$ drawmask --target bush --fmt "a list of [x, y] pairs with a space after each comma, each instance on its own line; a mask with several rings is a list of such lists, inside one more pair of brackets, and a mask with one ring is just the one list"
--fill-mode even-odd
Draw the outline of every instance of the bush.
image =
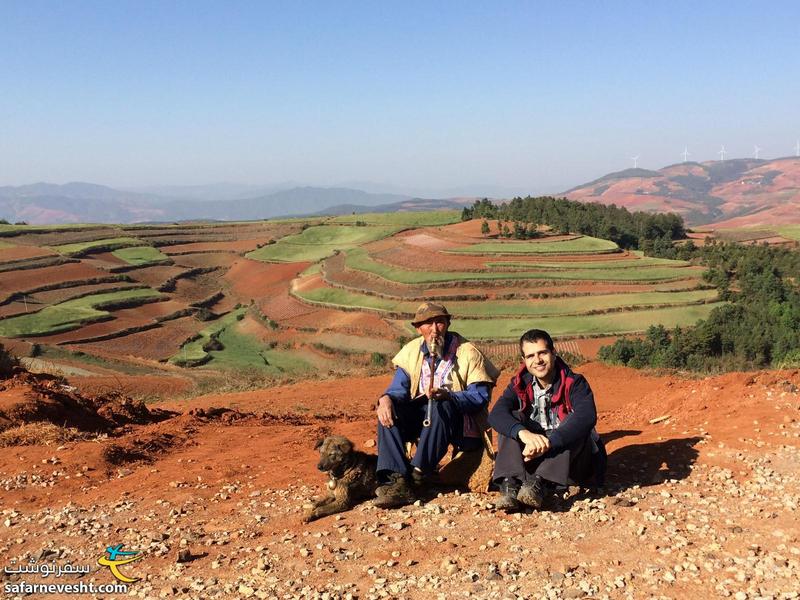
[[13, 368], [19, 366], [19, 360], [14, 356], [0, 343], [0, 377], [6, 378], [12, 375]]
[[387, 363], [387, 358], [384, 354], [377, 352], [372, 352], [370, 357], [370, 361], [371, 365], [376, 366], [385, 366]]

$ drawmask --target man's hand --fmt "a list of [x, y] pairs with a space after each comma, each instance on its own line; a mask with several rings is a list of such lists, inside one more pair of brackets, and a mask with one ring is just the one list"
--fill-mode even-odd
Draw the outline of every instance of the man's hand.
[[382, 395], [378, 401], [377, 414], [379, 423], [385, 427], [391, 427], [394, 425], [392, 399], [387, 395]]
[[524, 461], [531, 460], [547, 452], [550, 448], [549, 440], [546, 436], [532, 432], [528, 430], [524, 430], [519, 433], [519, 439], [525, 445], [522, 452]]
[[446, 389], [442, 388], [438, 388], [433, 390], [431, 394], [431, 398], [436, 401], [446, 401], [452, 399], [450, 392]]

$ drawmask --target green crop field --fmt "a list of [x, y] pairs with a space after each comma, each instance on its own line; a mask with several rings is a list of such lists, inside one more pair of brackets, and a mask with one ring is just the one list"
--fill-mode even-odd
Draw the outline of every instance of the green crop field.
[[115, 249], [133, 246], [140, 246], [146, 244], [140, 239], [129, 237], [119, 237], [117, 238], [111, 238], [78, 243], [60, 245], [50, 247], [55, 251], [64, 255], [69, 255], [81, 252], [95, 248], [104, 248]]
[[420, 284], [450, 281], [527, 280], [531, 279], [548, 280], [582, 281], [631, 282], [648, 282], [665, 281], [689, 278], [695, 275], [699, 276], [702, 270], [696, 270], [686, 267], [649, 267], [641, 269], [626, 268], [616, 269], [581, 269], [569, 270], [565, 267], [560, 272], [554, 269], [541, 271], [522, 271], [500, 272], [496, 271], [476, 272], [453, 272], [413, 271], [376, 262], [362, 248], [354, 248], [347, 251], [346, 268], [363, 271], [397, 283]]
[[113, 226], [100, 224], [86, 223], [84, 224], [64, 224], [42, 225], [29, 225], [7, 224], [0, 224], [0, 236], [4, 233], [34, 233], [39, 234], [52, 232], [67, 229], [67, 230], [80, 229], [105, 229]]
[[542, 262], [499, 261], [499, 262], [486, 262], [487, 267], [494, 268], [545, 269], [595, 269], [600, 270], [654, 267], [656, 266], [685, 267], [691, 264], [687, 261], [648, 257], [635, 259], [599, 261]]
[[73, 330], [87, 324], [112, 318], [102, 307], [128, 301], [132, 307], [161, 297], [160, 293], [148, 288], [137, 288], [107, 293], [94, 294], [46, 307], [38, 312], [0, 320], [0, 337], [18, 337], [48, 335]]
[[181, 349], [174, 355], [170, 357], [169, 362], [176, 364], [190, 363], [202, 360], [209, 354], [202, 347], [210, 341], [214, 335], [218, 334], [227, 327], [237, 322], [247, 311], [247, 307], [243, 307], [230, 312], [223, 316], [212, 322], [209, 326], [198, 332], [198, 338], [182, 345]]
[[725, 303], [708, 304], [665, 308], [658, 309], [579, 316], [546, 317], [534, 319], [463, 319], [457, 318], [453, 320], [452, 329], [471, 339], [517, 340], [524, 331], [533, 328], [543, 328], [555, 337], [563, 336], [611, 335], [644, 332], [649, 326], [660, 324], [668, 328], [693, 325], [698, 321], [707, 317], [712, 310]]
[[448, 225], [460, 222], [460, 212], [453, 210], [448, 211], [412, 212], [369, 213], [339, 216], [327, 222], [353, 224], [359, 221], [374, 225], [388, 225], [408, 227], [423, 227]]
[[[465, 317], [530, 316], [583, 314], [594, 312], [708, 302], [717, 299], [717, 290], [697, 290], [685, 292], [653, 292], [622, 294], [608, 294], [533, 301], [512, 301], [504, 300], [473, 302], [455, 301], [447, 303], [448, 308], [453, 314]], [[364, 308], [388, 312], [413, 314], [418, 304], [414, 302], [399, 302], [337, 288], [320, 288], [296, 294], [300, 297], [311, 301], [324, 303], [333, 307]]]
[[384, 238], [400, 231], [402, 227], [388, 226], [349, 226], [323, 225], [305, 229], [302, 233], [281, 238], [277, 243], [265, 246], [249, 253], [245, 256], [254, 260], [286, 262], [316, 261], [331, 255], [337, 250], [351, 248], [355, 246]]
[[156, 264], [171, 261], [169, 257], [165, 255], [156, 248], [149, 246], [134, 246], [136, 247], [121, 248], [112, 252], [113, 255], [129, 264], [138, 266], [143, 265]]
[[784, 237], [788, 238], [793, 240], [800, 241], [800, 225], [786, 225], [784, 226], [780, 226], [776, 228], [778, 233]]
[[[174, 364], [191, 364], [207, 360], [202, 366], [207, 368], [222, 369], [232, 369], [253, 368], [273, 374], [288, 372], [301, 372], [309, 369], [310, 365], [291, 352], [269, 349], [256, 339], [239, 331], [240, 317], [247, 312], [247, 307], [242, 307], [220, 318], [198, 333], [199, 338], [183, 345], [179, 351], [168, 360]], [[215, 336], [223, 346], [222, 350], [203, 351], [203, 346], [209, 342]]]
[[588, 236], [582, 236], [577, 238], [560, 241], [519, 241], [497, 242], [485, 242], [445, 251], [449, 253], [480, 254], [588, 254], [615, 252], [620, 250], [614, 242]]
[[218, 369], [229, 369], [233, 370], [245, 368], [256, 369], [272, 374], [285, 373], [297, 373], [307, 371], [311, 368], [310, 364], [300, 358], [296, 353], [275, 349], [269, 349], [262, 343], [252, 336], [240, 333], [238, 322], [227, 327], [219, 334], [218, 338], [225, 348], [219, 351], [210, 351], [211, 361], [205, 363], [203, 367]]

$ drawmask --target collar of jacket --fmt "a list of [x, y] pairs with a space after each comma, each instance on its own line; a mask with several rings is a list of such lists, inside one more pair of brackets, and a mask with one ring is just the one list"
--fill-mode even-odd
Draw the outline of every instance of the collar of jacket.
[[[560, 416], [569, 412], [571, 412], [572, 408], [568, 397], [568, 389], [571, 385], [563, 385], [569, 378], [573, 378], [572, 374], [569, 368], [566, 364], [560, 357], [556, 357], [555, 368], [557, 375], [553, 382], [553, 392], [551, 400], [551, 404], [556, 407]], [[524, 360], [512, 380], [512, 386], [517, 395], [520, 402], [521, 410], [525, 411], [532, 403], [534, 396], [532, 387], [534, 376], [528, 372]]]

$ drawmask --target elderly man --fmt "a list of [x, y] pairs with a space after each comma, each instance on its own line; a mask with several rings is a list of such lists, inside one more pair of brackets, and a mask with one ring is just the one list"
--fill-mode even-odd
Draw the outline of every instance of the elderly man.
[[[486, 409], [498, 372], [476, 347], [457, 333], [449, 331], [451, 316], [443, 305], [425, 301], [418, 309], [412, 322], [420, 336], [404, 346], [392, 360], [396, 369], [392, 382], [378, 401], [377, 409], [378, 427], [378, 478], [382, 484], [378, 489], [375, 505], [384, 508], [396, 508], [415, 501], [415, 489], [428, 475], [434, 472], [451, 444], [463, 449], [479, 448], [482, 442], [473, 416]], [[410, 462], [406, 456], [405, 443], [417, 440], [416, 452]]]
[[499, 434], [494, 476], [502, 495], [496, 507], [509, 512], [519, 510], [524, 505], [537, 509], [543, 508], [546, 491], [556, 485], [585, 484], [602, 487], [606, 460], [604, 447], [594, 428], [597, 418], [593, 392], [584, 377], [574, 372], [555, 354], [553, 340], [545, 330], [532, 329], [521, 335], [520, 344], [523, 364], [493, 408], [489, 417], [490, 424]]

